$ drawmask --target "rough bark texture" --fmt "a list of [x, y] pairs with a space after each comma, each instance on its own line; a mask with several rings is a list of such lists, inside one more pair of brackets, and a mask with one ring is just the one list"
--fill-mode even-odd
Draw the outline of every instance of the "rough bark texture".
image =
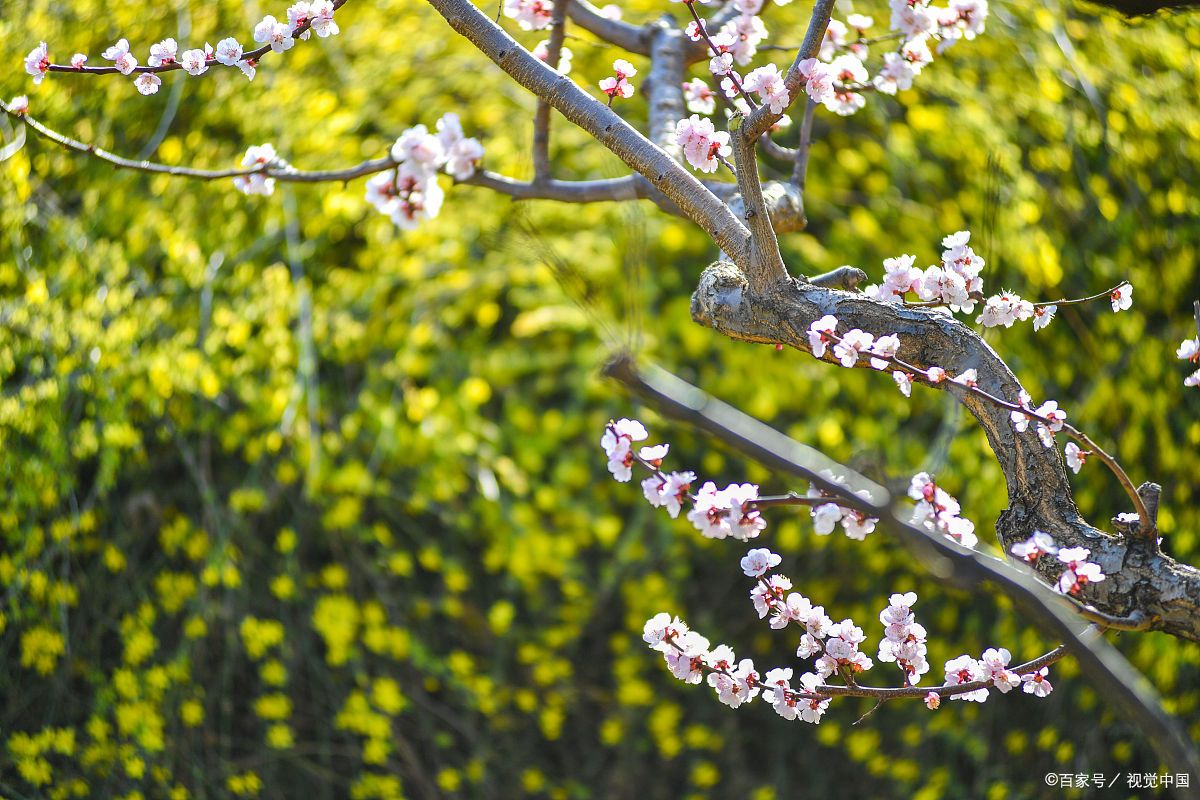
[[[1082, 599], [1106, 614], [1123, 618], [1138, 610], [1153, 617], [1152, 629], [1200, 642], [1200, 571], [1163, 555], [1155, 542], [1144, 538], [1109, 534], [1087, 523], [1078, 512], [1060, 449], [1043, 447], [1033, 430], [1017, 434], [1006, 411], [947, 382], [937, 386], [954, 394], [979, 421], [1003, 470], [1008, 485], [1008, 507], [995, 523], [998, 542], [1005, 551], [1037, 530], [1048, 532], [1060, 546], [1087, 546], [1108, 577], [1105, 581], [1088, 586]], [[857, 327], [874, 335], [897, 334], [901, 341], [900, 358], [919, 367], [941, 366], [953, 376], [974, 367], [981, 390], [1014, 401], [1023, 387], [1006, 364], [971, 328], [945, 314], [930, 310], [880, 303], [854, 293], [819, 286], [793, 277], [764, 291], [752, 292], [744, 273], [732, 263], [718, 262], [705, 270], [692, 300], [692, 316], [697, 322], [739, 340], [758, 343], [781, 343], [811, 353], [806, 333], [810, 324], [826, 314], [834, 314], [846, 329]], [[1046, 582], [1053, 584], [1061, 569], [1044, 558], [1037, 571]]]

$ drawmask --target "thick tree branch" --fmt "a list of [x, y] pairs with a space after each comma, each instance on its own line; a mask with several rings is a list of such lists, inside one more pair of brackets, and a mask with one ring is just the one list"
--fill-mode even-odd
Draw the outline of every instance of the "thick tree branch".
[[[939, 580], [976, 593], [988, 582], [1008, 595], [1041, 631], [1062, 642], [1076, 656], [1082, 671], [1102, 698], [1113, 701], [1143, 732], [1171, 770], [1197, 775], [1200, 770], [1200, 756], [1177, 721], [1165, 712], [1154, 690], [1117, 650], [1101, 638], [1087, 642], [1076, 632], [1080, 624], [1070, 603], [1021, 570], [977, 552], [960, 547], [938, 533], [906, 523], [897, 515], [895, 499], [884, 489], [844, 465], [834, 463], [837, 474], [846, 475], [846, 485], [836, 488], [841, 495], [862, 487], [868, 496], [855, 498], [882, 522], [884, 527], [913, 550], [919, 562]], [[683, 419], [736, 448], [767, 467], [820, 485], [825, 482], [821, 473], [832, 461], [808, 448], [662, 370], [641, 371], [626, 357], [620, 357], [606, 368], [606, 374], [617, 379], [662, 413]], [[809, 293], [835, 293], [804, 286]]]
[[668, 16], [660, 19], [653, 24], [650, 53], [651, 63], [644, 86], [648, 101], [648, 135], [650, 140], [677, 161], [681, 158], [681, 150], [674, 140], [675, 123], [686, 116], [686, 107], [682, 87], [687, 65], [686, 58], [691, 42], [675, 27], [673, 19]]
[[[972, 393], [952, 391], [980, 423], [1007, 479], [1009, 504], [996, 523], [997, 538], [1005, 552], [1038, 529], [1051, 535], [1062, 546], [1087, 547], [1108, 577], [1104, 582], [1088, 586], [1087, 599], [1099, 612], [1122, 619], [1138, 611], [1150, 618], [1150, 628], [1200, 642], [1200, 571], [1163, 555], [1152, 537], [1113, 536], [1090, 525], [1079, 515], [1060, 450], [1043, 446], [1033, 430], [1016, 433], [1007, 410]], [[1023, 387], [1004, 362], [971, 328], [944, 314], [925, 309], [876, 302], [861, 295], [795, 282], [783, 286], [771, 297], [756, 297], [747, 291], [746, 278], [729, 265], [719, 263], [707, 268], [693, 297], [692, 312], [695, 321], [745, 342], [780, 343], [811, 352], [806, 333], [809, 324], [830, 313], [843, 324], [878, 335], [894, 333], [900, 337], [903, 360], [921, 369], [939, 365], [953, 375], [975, 368], [980, 389], [998, 398], [1016, 398]], [[1047, 584], [1058, 577], [1052, 563], [1037, 564]], [[958, 387], [946, 380], [935, 388]]]
[[777, 239], [766, 208], [759, 176], [754, 141], [740, 135], [740, 127], [743, 121], [742, 115], [735, 115], [731, 121], [730, 130], [735, 160], [737, 180], [743, 203], [743, 216], [751, 232], [751, 257], [749, 266], [746, 271], [751, 292], [764, 293], [771, 292], [775, 284], [787, 281], [788, 275], [780, 253]]
[[559, 75], [535, 58], [468, 0], [429, 0], [431, 5], [444, 16], [453, 29], [468, 39], [490, 59], [528, 90], [545, 99], [566, 118], [585, 130], [668, 197], [694, 222], [701, 226], [722, 251], [739, 264], [747, 263], [749, 251], [749, 231], [716, 196], [667, 154], [655, 146], [615, 113], [564, 76]]
[[1129, 17], [1150, 15], [1165, 9], [1195, 9], [1200, 3], [1196, 0], [1089, 0], [1093, 3], [1113, 9]]
[[565, 0], [568, 4], [567, 12], [571, 20], [584, 29], [601, 39], [630, 52], [642, 55], [649, 55], [649, 32], [647, 28], [635, 26], [625, 22], [608, 18], [601, 14], [599, 10], [587, 0]]
[[867, 274], [861, 269], [850, 266], [842, 266], [828, 272], [809, 278], [810, 282], [817, 286], [828, 288], [834, 288], [852, 290], [868, 280]]

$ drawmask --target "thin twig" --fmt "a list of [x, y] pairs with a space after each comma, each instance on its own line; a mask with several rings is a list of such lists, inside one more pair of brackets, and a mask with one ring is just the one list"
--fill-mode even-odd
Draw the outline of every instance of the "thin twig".
[[[115, 66], [86, 66], [78, 67], [53, 63], [48, 65], [47, 71], [88, 75], [115, 74], [124, 74]], [[153, 73], [162, 73], [183, 69], [182, 65], [177, 59], [159, 66], [139, 65], [128, 74]], [[270, 42], [254, 50], [243, 53], [239, 59], [253, 65], [264, 55], [272, 50]], [[293, 40], [310, 29], [312, 22], [310, 18], [298, 24], [291, 33]], [[334, 0], [333, 6], [334, 12], [343, 6], [348, 0]], [[208, 62], [208, 67], [221, 66], [228, 66], [214, 60]]]
[[[1, 100], [0, 108], [18, 121], [22, 121], [40, 137], [74, 151], [107, 163], [117, 168], [152, 174], [162, 174], [194, 180], [209, 181], [259, 174], [284, 182], [304, 183], [345, 182], [395, 168], [398, 164], [389, 156], [367, 160], [348, 167], [315, 171], [299, 170], [289, 165], [263, 165], [250, 168], [206, 169], [170, 165], [124, 157], [94, 145], [74, 139], [50, 128], [27, 114], [16, 114]], [[461, 183], [486, 188], [519, 200], [542, 199], [573, 203], [649, 199], [672, 213], [678, 213], [678, 208], [641, 176], [633, 175], [608, 179], [575, 181], [549, 180], [538, 183], [521, 181], [483, 169]], [[23, 137], [24, 125], [17, 128]]]
[[1111, 296], [1115, 292], [1122, 287], [1131, 284], [1127, 279], [1118, 284], [1108, 291], [1099, 293], [1083, 298], [1052, 301], [1045, 301], [1032, 304], [1035, 307], [1044, 307], [1054, 305], [1058, 306], [1084, 303]]
[[[706, 29], [706, 24], [699, 16], [694, 7], [694, 0], [686, 0], [685, 4], [697, 26], [697, 31], [715, 57], [719, 57], [723, 55], [721, 51], [710, 37]], [[744, 88], [731, 66], [725, 75], [730, 81], [752, 110], [756, 109], [759, 105]]]

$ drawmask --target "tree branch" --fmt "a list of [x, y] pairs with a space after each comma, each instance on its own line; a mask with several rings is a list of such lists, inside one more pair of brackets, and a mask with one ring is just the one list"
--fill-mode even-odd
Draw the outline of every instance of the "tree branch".
[[815, 113], [816, 103], [809, 97], [806, 102], [803, 118], [800, 130], [798, 147], [795, 153], [793, 176], [793, 181], [803, 196], [806, 185], [806, 174], [812, 140], [812, 129]]
[[[87, 66], [75, 67], [68, 64], [50, 64], [45, 68], [50, 72], [57, 72], [90, 75], [113, 74], [124, 74], [115, 66]], [[177, 60], [157, 66], [139, 65], [128, 74], [161, 73], [183, 69], [182, 64]], [[265, 54], [273, 50], [269, 43], [258, 48], [243, 53], [238, 61], [256, 62]], [[292, 37], [297, 38], [311, 28], [312, 20], [307, 19], [297, 25], [292, 32]], [[333, 0], [333, 8], [335, 12], [349, 0]], [[215, 61], [210, 61], [208, 67], [227, 66]]]
[[[836, 0], [816, 0], [809, 26], [802, 44], [784, 78], [784, 82], [789, 94], [789, 107], [801, 95], [805, 80], [799, 69], [799, 64], [806, 59], [816, 57], [829, 23]], [[762, 134], [783, 115], [774, 114], [769, 107], [764, 105], [751, 114], [743, 127], [745, 136], [755, 139]]]
[[[1163, 555], [1152, 537], [1115, 537], [1088, 524], [1078, 512], [1060, 450], [1043, 446], [1033, 430], [1016, 433], [1007, 410], [971, 392], [955, 392], [957, 398], [979, 420], [1008, 484], [1008, 506], [996, 523], [997, 538], [1005, 552], [1037, 530], [1050, 534], [1061, 546], [1088, 548], [1107, 576], [1106, 581], [1088, 586], [1088, 599], [1098, 611], [1120, 619], [1139, 611], [1150, 618], [1150, 628], [1200, 642], [1200, 571]], [[757, 297], [748, 292], [746, 278], [732, 267], [718, 262], [706, 270], [692, 299], [692, 316], [698, 322], [741, 341], [786, 345], [812, 352], [805, 332], [811, 323], [830, 313], [847, 326], [881, 335], [895, 333], [900, 339], [905, 361], [921, 370], [938, 365], [954, 375], [975, 368], [980, 389], [996, 398], [1017, 397], [1023, 388], [1006, 364], [972, 329], [949, 316], [926, 309], [881, 303], [863, 296], [796, 282], [781, 286], [773, 296]], [[1057, 578], [1053, 565], [1040, 563], [1035, 567], [1048, 584]], [[946, 380], [935, 387], [943, 390], [958, 385]]]
[[691, 42], [675, 27], [673, 18], [665, 16], [653, 24], [650, 52], [650, 68], [644, 85], [648, 100], [648, 138], [677, 161], [681, 158], [681, 150], [674, 140], [675, 123], [686, 116], [686, 107], [682, 87], [687, 65], [686, 58]]
[[892, 533], [913, 549], [919, 562], [943, 582], [979, 593], [981, 584], [990, 583], [1004, 591], [1043, 633], [1062, 642], [1076, 656], [1082, 671], [1102, 698], [1113, 701], [1142, 731], [1172, 771], [1200, 774], [1200, 757], [1178, 722], [1165, 712], [1153, 689], [1116, 649], [1101, 638], [1086, 643], [1076, 631], [1079, 623], [1069, 602], [1034, 579], [1030, 574], [977, 552], [956, 545], [938, 533], [902, 522], [896, 514], [895, 499], [884, 489], [853, 470], [822, 455], [812, 456], [814, 451], [658, 368], [642, 373], [626, 355], [611, 362], [605, 371], [662, 413], [680, 418], [711, 434], [769, 468], [819, 484], [828, 483], [819, 473], [833, 463], [837, 473], [846, 476], [846, 485], [836, 487], [843, 496], [861, 487], [867, 497], [853, 496]]
[[[549, 153], [551, 110], [549, 103], [543, 98], [539, 97], [536, 106], [532, 147], [532, 157], [534, 168], [534, 183], [541, 182], [551, 177], [551, 163]], [[557, 71], [565, 38], [565, 24], [566, 2], [559, 2], [554, 5], [552, 12], [552, 25], [547, 47], [547, 67]]]
[[649, 55], [648, 30], [619, 20], [614, 20], [604, 16], [596, 7], [586, 0], [564, 0], [568, 5], [567, 12], [571, 20], [584, 29], [601, 39], [630, 52], [642, 55]]
[[730, 124], [730, 130], [735, 161], [737, 180], [744, 207], [743, 216], [750, 230], [752, 243], [750, 265], [746, 271], [751, 292], [767, 294], [775, 284], [786, 281], [789, 277], [780, 253], [777, 238], [766, 209], [758, 171], [754, 141], [740, 134], [743, 118], [740, 114], [734, 116]]
[[[29, 115], [15, 113], [1, 100], [0, 109], [32, 128], [38, 136], [71, 150], [110, 164], [117, 168], [152, 174], [161, 174], [201, 181], [221, 180], [262, 173], [281, 182], [302, 183], [344, 182], [392, 169], [397, 163], [389, 156], [367, 160], [348, 167], [326, 170], [298, 170], [291, 166], [260, 166], [251, 168], [201, 169], [127, 158], [91, 144], [74, 139], [49, 128]], [[519, 200], [541, 199], [572, 203], [649, 199], [666, 212], [682, 216], [683, 212], [664, 194], [639, 175], [599, 180], [565, 181], [552, 179], [539, 182], [521, 181], [482, 169], [460, 184], [486, 188]]]
[[604, 104], [587, 94], [569, 79], [558, 74], [536, 59], [468, 0], [429, 0], [430, 4], [443, 15], [454, 30], [468, 39], [490, 59], [528, 90], [545, 99], [566, 118], [585, 130], [668, 197], [692, 220], [703, 228], [716, 244], [738, 264], [747, 263], [749, 252], [749, 231], [718, 198], [679, 164], [650, 142]]

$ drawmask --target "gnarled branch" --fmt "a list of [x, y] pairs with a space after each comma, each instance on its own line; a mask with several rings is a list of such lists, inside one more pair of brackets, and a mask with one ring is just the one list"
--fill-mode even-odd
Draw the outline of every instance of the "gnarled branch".
[[[1037, 530], [1050, 534], [1062, 547], [1087, 547], [1108, 578], [1088, 587], [1086, 598], [1100, 613], [1123, 618], [1140, 611], [1150, 618], [1148, 626], [1188, 640], [1200, 641], [1200, 570], [1165, 556], [1151, 537], [1113, 536], [1089, 524], [1079, 514], [1060, 450], [1043, 446], [1032, 430], [1017, 434], [1006, 410], [970, 393], [955, 393], [982, 426], [1008, 483], [1008, 506], [996, 523], [997, 538], [1005, 552]], [[811, 323], [830, 313], [845, 325], [879, 335], [894, 333], [900, 337], [903, 360], [920, 368], [939, 366], [954, 375], [975, 368], [981, 390], [1002, 398], [1016, 398], [1023, 387], [1006, 364], [974, 330], [947, 315], [929, 310], [877, 302], [861, 295], [793, 281], [766, 297], [747, 292], [747, 279], [733, 265], [717, 263], [705, 271], [692, 301], [692, 316], [698, 322], [738, 340], [759, 343], [779, 343], [812, 352], [805, 332]], [[1046, 583], [1055, 579], [1053, 564], [1037, 565]]]

